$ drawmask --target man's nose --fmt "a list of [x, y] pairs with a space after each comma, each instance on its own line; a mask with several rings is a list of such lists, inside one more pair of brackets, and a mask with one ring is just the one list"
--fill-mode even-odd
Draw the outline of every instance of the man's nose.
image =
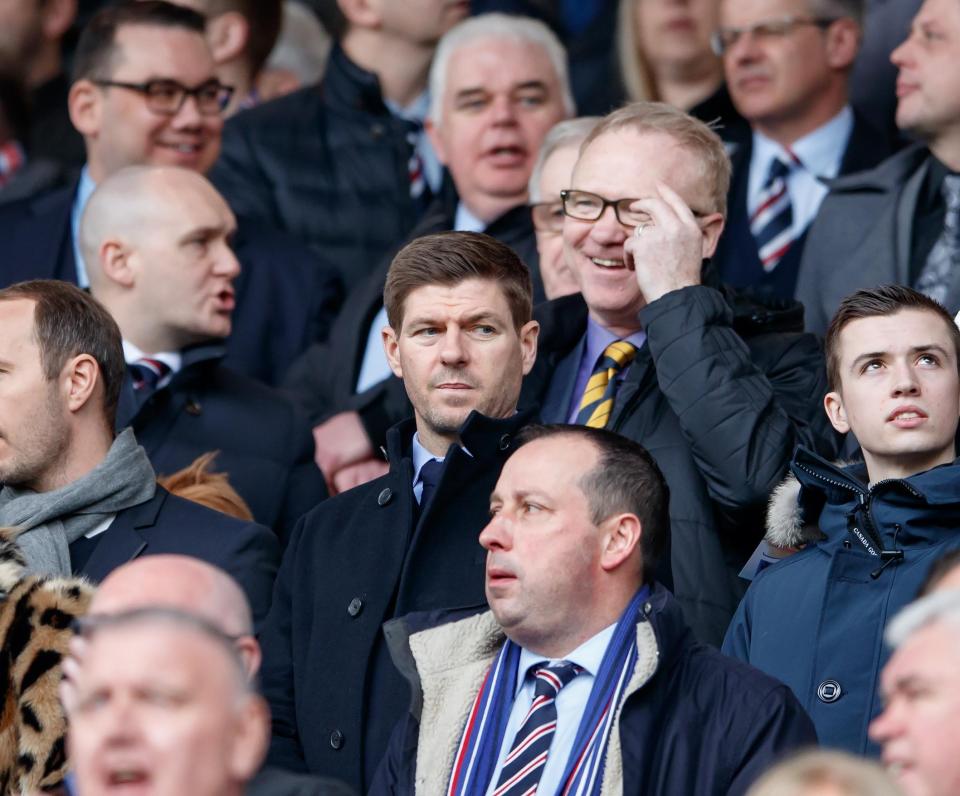
[[479, 539], [481, 546], [488, 551], [496, 550], [509, 549], [511, 536], [507, 521], [502, 511], [492, 516], [490, 520], [481, 532]]
[[461, 364], [465, 362], [467, 357], [466, 350], [462, 336], [463, 332], [459, 327], [451, 327], [446, 332], [443, 337], [440, 354], [443, 362], [448, 365]]

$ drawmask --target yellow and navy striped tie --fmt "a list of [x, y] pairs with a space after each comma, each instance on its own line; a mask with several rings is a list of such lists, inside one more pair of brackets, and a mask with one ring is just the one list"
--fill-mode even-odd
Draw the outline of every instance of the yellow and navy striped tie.
[[614, 402], [616, 387], [616, 375], [631, 363], [637, 354], [637, 348], [631, 343], [624, 341], [616, 341], [608, 346], [601, 355], [585, 388], [576, 419], [577, 424], [595, 428], [604, 428], [609, 420]]

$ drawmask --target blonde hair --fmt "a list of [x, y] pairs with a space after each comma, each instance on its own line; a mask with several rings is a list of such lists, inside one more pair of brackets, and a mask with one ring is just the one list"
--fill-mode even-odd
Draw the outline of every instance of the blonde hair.
[[650, 66], [640, 51], [640, 43], [637, 34], [638, 21], [637, 16], [638, 0], [620, 0], [618, 11], [617, 46], [617, 58], [621, 77], [629, 101], [655, 101], [660, 100]]
[[901, 792], [878, 764], [843, 752], [818, 750], [802, 753], [775, 766], [756, 782], [748, 792], [746, 796], [808, 796], [819, 791], [812, 790], [829, 784], [848, 796], [901, 796]]
[[607, 133], [628, 129], [639, 134], [659, 133], [669, 136], [693, 155], [696, 159], [706, 184], [705, 191], [709, 203], [708, 212], [718, 212], [725, 217], [727, 210], [727, 196], [730, 182], [731, 164], [722, 140], [710, 126], [669, 104], [660, 102], [636, 102], [624, 106], [607, 115], [586, 138], [581, 147], [581, 155], [593, 141]]

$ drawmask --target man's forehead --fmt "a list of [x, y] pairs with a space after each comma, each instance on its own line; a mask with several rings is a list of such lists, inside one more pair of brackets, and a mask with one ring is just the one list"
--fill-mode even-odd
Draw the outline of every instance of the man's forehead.
[[811, 0], [722, 0], [720, 8], [721, 20], [724, 24], [746, 24], [788, 15], [808, 14], [812, 13]]
[[432, 284], [422, 285], [411, 290], [405, 301], [405, 309], [406, 313], [445, 314], [450, 311], [467, 312], [484, 311], [498, 313], [509, 310], [506, 297], [503, 291], [494, 279], [470, 278], [453, 284]]
[[[545, 48], [535, 42], [523, 41], [518, 38], [491, 36], [468, 41], [451, 53], [446, 70], [447, 94], [473, 87], [483, 88], [494, 76], [500, 84], [508, 83], [515, 86], [534, 81], [552, 84], [556, 82], [557, 76], [551, 59]], [[496, 61], [496, 73], [492, 76], [477, 69], [478, 63]]]
[[14, 298], [0, 301], [0, 323], [4, 328], [4, 337], [9, 339], [15, 335], [20, 337], [29, 336], [32, 340], [36, 303], [33, 299], [25, 298]]
[[[189, 29], [145, 24], [129, 24], [120, 26], [116, 32], [115, 51], [112, 61], [112, 69], [114, 76], [119, 72], [137, 72], [136, 78], [186, 79], [193, 83], [215, 77], [215, 67], [212, 55], [203, 34]], [[175, 51], [176, 58], [171, 58], [171, 51]]]
[[854, 319], [841, 328], [839, 338], [843, 359], [852, 360], [866, 352], [888, 351], [892, 353], [932, 344], [940, 345], [951, 355], [955, 353], [950, 330], [946, 319], [930, 310], [918, 309], [904, 309], [895, 313]]

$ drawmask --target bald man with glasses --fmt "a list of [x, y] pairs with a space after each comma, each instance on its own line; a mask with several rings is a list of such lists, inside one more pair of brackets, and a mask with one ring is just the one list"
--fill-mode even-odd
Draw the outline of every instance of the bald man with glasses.
[[817, 339], [802, 333], [802, 309], [796, 304], [762, 304], [721, 287], [705, 264], [714, 251], [725, 224], [729, 162], [720, 138], [703, 123], [663, 103], [636, 103], [610, 114], [586, 138], [563, 197], [563, 253], [581, 291], [541, 305], [535, 313], [543, 328], [537, 362], [525, 380], [521, 403], [540, 403], [542, 421], [572, 423], [612, 430], [642, 444], [655, 457], [670, 487], [672, 549], [658, 569], [657, 579], [672, 584], [687, 621], [701, 640], [718, 645], [743, 589], [737, 576], [759, 540], [762, 513], [769, 492], [785, 470], [794, 446], [803, 440], [831, 456], [835, 441], [818, 405], [826, 377]]

